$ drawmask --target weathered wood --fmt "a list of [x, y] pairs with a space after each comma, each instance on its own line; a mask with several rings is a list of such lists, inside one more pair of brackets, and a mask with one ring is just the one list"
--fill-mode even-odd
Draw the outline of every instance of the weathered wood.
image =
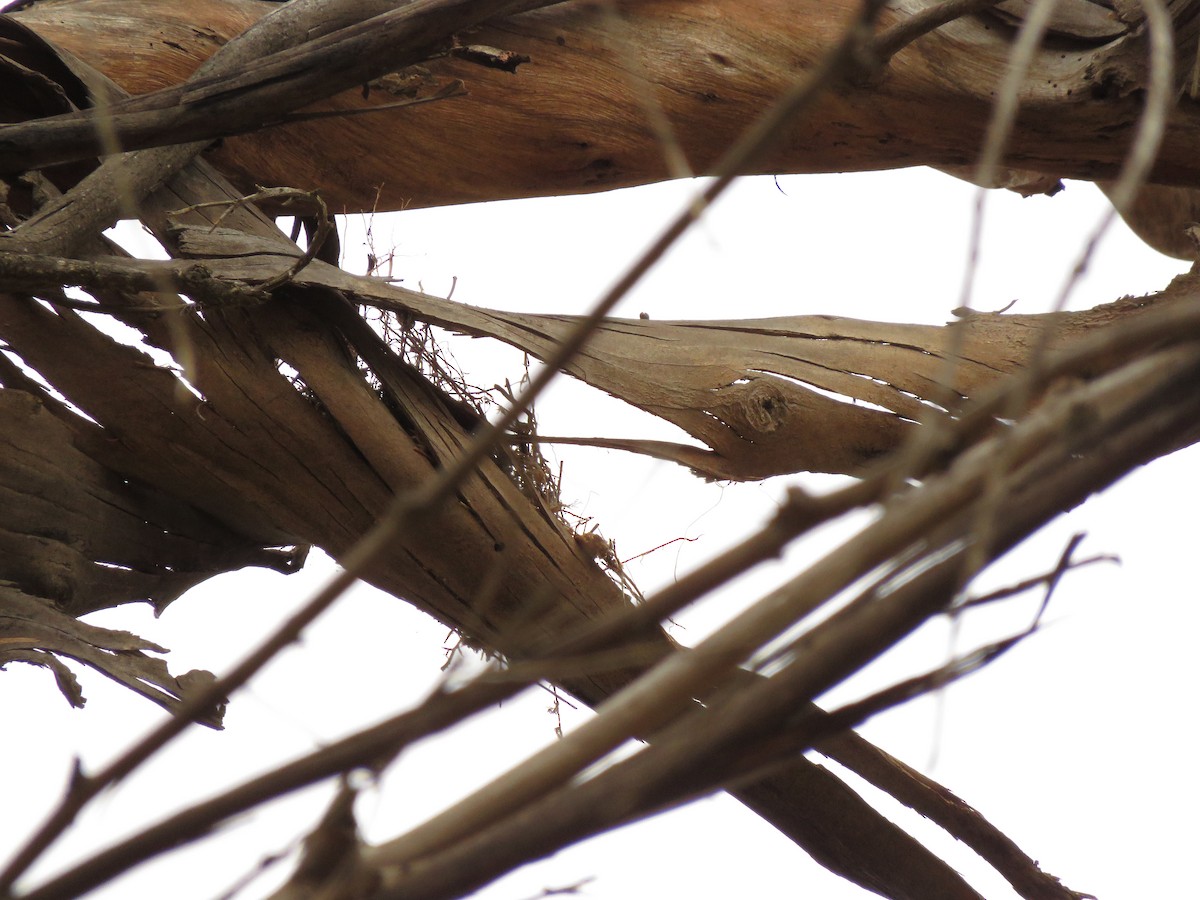
[[[317, 542], [337, 557], [345, 556], [397, 495], [419, 489], [466, 445], [480, 417], [424, 378], [361, 321], [351, 302], [370, 300], [465, 332], [488, 334], [542, 355], [561, 342], [573, 321], [464, 308], [351, 277], [314, 262], [266, 301], [258, 290], [206, 293], [198, 281], [191, 307], [163, 288], [188, 289], [192, 263], [128, 266], [107, 283], [76, 259], [70, 264], [103, 304], [185, 365], [182, 375], [154, 368], [64, 307], [52, 312], [23, 296], [0, 296], [0, 332], [12, 348], [95, 420], [104, 439], [80, 440], [102, 478], [143, 479], [185, 510], [200, 509], [257, 546], [270, 541]], [[625, 24], [595, 4], [569, 3], [471, 33], [507, 50], [526, 45], [548, 62], [510, 77], [450, 59], [429, 64], [435, 84], [460, 74], [471, 83], [471, 99], [338, 122], [338, 141], [286, 146], [306, 125], [230, 141], [215, 157], [245, 181], [317, 179], [349, 208], [370, 206], [386, 173], [384, 206], [439, 202], [601, 188], [664, 176], [661, 135], [644, 126], [643, 93], [626, 89], [627, 71], [642, 67], [694, 166], [708, 167], [727, 142], [841, 31], [852, 6], [761, 2], [735, 6], [666, 1], [625, 6]], [[572, 372], [689, 429], [712, 449], [696, 457], [713, 477], [760, 477], [792, 467], [859, 472], [871, 458], [893, 449], [932, 393], [947, 341], [944, 330], [815, 319], [721, 323], [609, 321]], [[430, 516], [365, 573], [370, 581], [413, 602], [492, 651], [517, 659], [631, 602], [553, 514], [548, 498], [514, 476], [512, 455], [498, 449], [458, 491], [454, 503]], [[968, 162], [991, 100], [980, 81], [946, 79], [947, 61], [917, 48], [872, 82], [848, 83], [830, 94], [815, 119], [797, 125], [767, 164], [791, 169]], [[799, 759], [791, 769], [739, 794], [831, 867], [892, 897], [975, 896], [956, 874], [810, 763]], [[236, 204], [238, 191], [202, 162], [171, 179], [139, 211], [162, 242], [180, 256], [213, 256], [211, 273], [255, 286], [291, 266], [297, 251], [259, 211]], [[1137, 100], [1119, 90], [1077, 96], [1031, 82], [1031, 114], [1017, 139], [1018, 160], [1054, 172], [1068, 139], [1058, 119], [1076, 103], [1094, 134], [1132, 122]], [[956, 388], [965, 395], [1024, 362], [1043, 321], [982, 317], [968, 320], [967, 360]], [[1039, 59], [1038, 79], [1060, 66], [1065, 84], [1096, 89], [1125, 76], [1136, 93], [1135, 37]], [[607, 696], [673, 648], [658, 631], [611, 669], [573, 672], [562, 684], [592, 703]], [[953, 26], [925, 47], [958, 39], [951, 63], [966, 53], [977, 76], [998, 73], [1009, 35], [981, 18]], [[193, 64], [232, 35], [175, 23], [155, 51]], [[225, 80], [193, 85], [195, 103], [254, 83], [262, 72], [250, 64]], [[34, 4], [21, 19], [51, 36], [58, 13], [78, 6], [61, 0]], [[91, 0], [88, 12], [134, 10], [120, 27], [145, 31], [150, 4]], [[933, 127], [964, 126], [941, 136], [899, 122], [931, 103]], [[250, 10], [245, 0], [188, 8], [188, 20], [224, 10]], [[1110, 173], [1121, 156], [1108, 145], [1085, 165]], [[1185, 48], [1193, 46], [1191, 3], [1176, 3]], [[58, 296], [37, 282], [27, 269], [8, 286]], [[230, 203], [227, 230], [214, 229], [214, 201]], [[869, 410], [824, 396], [805, 385], [884, 407]], [[477, 129], [500, 135], [482, 154]], [[381, 138], [398, 148], [391, 159], [378, 152]], [[106, 40], [91, 32], [81, 54]], [[347, 95], [333, 103], [373, 102]]]
[[[127, 632], [103, 628], [83, 622], [59, 610], [49, 598], [34, 596], [0, 582], [0, 666], [18, 662], [48, 668], [53, 674], [60, 691], [73, 706], [82, 707], [87, 702], [74, 674], [61, 658], [73, 659], [90, 667], [168, 710], [174, 711], [190, 692], [203, 688], [214, 680], [212, 673], [202, 670], [192, 670], [177, 676], [172, 675], [163, 659], [148, 654], [165, 654], [166, 649]], [[199, 720], [210, 727], [221, 728], [224, 704]]]
[[[177, 353], [184, 342], [197, 365], [188, 375], [202, 398], [186, 397], [176, 416], [159, 409], [173, 396], [169, 373], [139, 366], [135, 354], [69, 316], [55, 317], [29, 303], [10, 302], [0, 329], [19, 352], [119, 439], [122, 456], [161, 489], [229, 517], [253, 507], [253, 521], [296, 535], [310, 534], [336, 557], [347, 551], [379, 514], [392, 493], [410, 489], [432, 476], [436, 461], [460, 447], [467, 436], [436, 391], [395, 362], [375, 366], [388, 398], [403, 411], [398, 417], [345, 361], [330, 316], [314, 316], [298, 285], [286, 300], [245, 308], [188, 310], [173, 325], [149, 307], [141, 322], [149, 340]], [[425, 523], [394, 553], [365, 573], [373, 583], [409, 600], [488, 648], [519, 659], [526, 648], [577, 627], [627, 603], [623, 594], [577, 546], [571, 534], [519, 491], [501, 467], [489, 462], [460, 493], [460, 502]], [[966, 897], [954, 872], [843, 789], [829, 773], [798, 759], [799, 772], [783, 772], [758, 799], [756, 809], [775, 818], [796, 839], [813, 842], [817, 857], [858, 881], [892, 884], [890, 857], [925, 860], [917, 866], [954, 895]], [[175, 177], [146, 207], [144, 214], [166, 240], [179, 219], [165, 214], [220, 195], [237, 198], [200, 164]], [[582, 672], [563, 681], [578, 696], [595, 703], [631, 678], [630, 668]], [[225, 223], [283, 244], [270, 222], [250, 209], [235, 209]], [[867, 828], [878, 836], [868, 861], [844, 841]], [[629, 656], [639, 669], [670, 649], [661, 638]], [[289, 361], [303, 378], [303, 393], [281, 379], [274, 359]], [[847, 828], [844, 836], [831, 842], [819, 824], [833, 816]], [[148, 390], [158, 403], [127, 404], [128, 390]], [[221, 209], [187, 212], [185, 220], [216, 219]], [[82, 349], [80, 356], [53, 353], [65, 343]], [[896, 883], [894, 897], [919, 897]], [[825, 809], [831, 798], [842, 798], [837, 810]], [[151, 302], [144, 296], [127, 314]], [[114, 395], [114, 381], [128, 388]]]
[[[693, 172], [707, 172], [733, 139], [837, 38], [858, 3], [769, 0], [657, 0], [620, 5], [620, 18], [606, 13], [604, 4], [572, 1], [475, 29], [463, 38], [530, 56], [515, 75], [452, 58], [437, 59], [365, 91], [347, 91], [311, 109], [363, 110], [422, 89], [461, 78], [469, 95], [420, 107], [342, 118], [333, 141], [325, 121], [282, 126], [224, 142], [213, 159], [241, 188], [263, 183], [321, 189], [333, 210], [393, 209], [501, 198], [594, 191], [668, 178], [660, 134], [648, 125], [645, 103], [658, 105]], [[763, 172], [843, 171], [920, 165], [969, 166], [976, 158], [1010, 46], [1011, 29], [994, 16], [978, 15], [955, 22], [898, 53], [881, 75], [829, 92], [813, 114], [795, 124], [759, 165]], [[1022, 114], [1007, 157], [1008, 164], [1056, 177], [1113, 178], [1139, 115], [1145, 47], [1138, 25], [1107, 43], [1059, 36], [1037, 55], [1022, 94]], [[44, 0], [14, 15], [24, 24], [100, 69], [134, 94], [179, 83], [212, 51], [273, 7], [257, 0], [201, 0], [184, 8], [158, 0]], [[1166, 183], [1200, 183], [1194, 149], [1200, 135], [1200, 114], [1186, 95], [1176, 111], [1154, 177]], [[1194, 59], [1200, 4], [1179, 0], [1169, 5], [1176, 20], [1180, 81], [1186, 83]], [[928, 0], [904, 0], [885, 11], [885, 26], [931, 5]]]
[[122, 603], [143, 600], [160, 612], [187, 589], [219, 573], [254, 564], [293, 572], [304, 554], [267, 550], [197, 509], [150, 489], [144, 482], [132, 481], [98, 464], [86, 451], [102, 440], [99, 429], [74, 414], [58, 418], [51, 411], [52, 397], [30, 393], [38, 389], [26, 383], [18, 390], [10, 386], [18, 382], [5, 359], [0, 376], [0, 436], [0, 579], [52, 600], [63, 613], [76, 616]]
[[[916, 420], [938, 416], [928, 401], [947, 403], [941, 383], [949, 375], [954, 399], [971, 398], [1003, 376], [1021, 370], [1036, 352], [1061, 348], [1118, 319], [1128, 320], [1171, 301], [1162, 295], [1057, 315], [971, 314], [965, 321], [939, 326], [860, 321], [831, 315], [742, 320], [657, 321], [612, 319], [602, 324], [583, 352], [566, 369], [572, 376], [682, 428], [705, 446], [598, 436], [559, 440], [629, 450], [680, 463], [711, 479], [747, 480], [800, 471], [858, 474], [900, 445]], [[353, 275], [316, 261], [296, 275], [296, 283], [337, 289], [358, 303], [409, 316], [461, 333], [501, 340], [544, 361], [577, 323], [577, 317], [482, 309], [425, 295], [373, 278]], [[250, 289], [288, 270], [293, 257], [229, 229], [188, 229], [179, 235], [180, 247], [222, 278]], [[189, 264], [178, 262], [157, 266], [176, 279]], [[960, 341], [958, 364], [949, 366], [948, 355]]]

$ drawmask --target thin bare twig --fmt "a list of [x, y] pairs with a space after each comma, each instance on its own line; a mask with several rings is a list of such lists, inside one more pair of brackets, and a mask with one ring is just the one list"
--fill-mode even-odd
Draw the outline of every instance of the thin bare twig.
[[[191, 696], [181, 705], [175, 717], [162, 724], [94, 776], [78, 775], [57, 807], [0, 872], [0, 893], [10, 890], [14, 882], [58, 838], [90, 800], [124, 778], [167, 743], [228, 696], [285, 647], [297, 640], [302, 631], [352, 583], [365, 563], [384, 550], [396, 536], [408, 509], [421, 506], [401, 497], [393, 505], [392, 521], [370, 533], [347, 557], [347, 569], [236, 666], [226, 677]], [[75, 217], [65, 235], [76, 240], [108, 225], [116, 211], [132, 200], [139, 200], [165, 177], [185, 165], [202, 149], [205, 143], [192, 143], [124, 155], [104, 163], [55, 207], [2, 238], [15, 249], [27, 250], [21, 241], [32, 235], [53, 240], [58, 254], [63, 232], [58, 223], [64, 216]], [[218, 50], [193, 76], [197, 83], [243, 67], [250, 60], [294, 44], [307, 22], [320, 23], [324, 8], [310, 2], [289, 4], [256, 23], [243, 35]], [[404, 8], [419, 14], [445, 6], [461, 12], [464, 6], [468, 20], [450, 18], [451, 30], [478, 20], [469, 18], [478, 6], [491, 15], [504, 3], [472, 3], [467, 0], [429, 0]], [[477, 443], [478, 450], [470, 467], [460, 467], [445, 478], [462, 480], [486, 452], [487, 446]], [[88, 207], [94, 211], [90, 217], [78, 215], [78, 207], [70, 204], [86, 191], [95, 196]], [[432, 498], [435, 503], [454, 489], [449, 487]], [[115, 177], [110, 166], [123, 166], [121, 177]]]
[[332, 228], [327, 206], [317, 190], [308, 191], [287, 187], [266, 187], [257, 184], [255, 192], [232, 201], [214, 201], [196, 204], [170, 212], [171, 216], [205, 208], [221, 207], [225, 209], [213, 223], [212, 229], [217, 228], [234, 209], [246, 204], [270, 202], [285, 210], [291, 202], [308, 201], [316, 205], [316, 229], [305, 249], [286, 270], [261, 283], [257, 288], [268, 295], [278, 288], [293, 281], [296, 275], [312, 262], [328, 237]]
[[[629, 761], [617, 764], [589, 781], [561, 790], [513, 815], [507, 810], [486, 831], [480, 830], [416, 867], [414, 857], [387, 857], [387, 861], [405, 868], [379, 897], [431, 898], [451, 884], [465, 886], [466, 872], [477, 878], [476, 863], [495, 867], [538, 856], [670, 800], [674, 790], [778, 728], [779, 720], [947, 605], [957, 588], [958, 562], [973, 519], [970, 501], [949, 506], [937, 502], [941, 515], [932, 529], [908, 519], [904, 509], [915, 510], [944, 490], [955, 492], [978, 484], [987, 472], [960, 464], [907, 503], [894, 505], [879, 522], [832, 556], [853, 550], [859, 573], [872, 567], [869, 550], [880, 535], [898, 527], [911, 540], [924, 540], [937, 562], [926, 556], [890, 573], [846, 608], [813, 629], [794, 662], [770, 680], [741, 693], [715, 717], [675, 726], [671, 739], [653, 743]], [[1191, 389], [1184, 404], [1158, 404], [1155, 399], [1174, 395], [1198, 378], [1195, 353], [1181, 349], [1138, 362], [1043, 409], [1016, 428], [1032, 456], [1021, 469], [1013, 469], [1003, 531], [998, 537], [998, 554], [1069, 504], [1117, 476], [1129, 465], [1192, 428], [1200, 396]], [[647, 703], [664, 699], [643, 690], [676, 661], [711, 656], [715, 643], [737, 652], [746, 645], [722, 631], [682, 657], [670, 659], [602, 709], [601, 720], [634, 693]], [[1108, 452], [1078, 455], [1058, 424], [1083, 397], [1099, 415], [1077, 438], [1109, 436]], [[808, 606], [807, 598], [830, 596], [829, 586], [810, 579], [832, 559], [828, 556], [786, 590], [792, 604]], [[735, 632], [767, 611], [761, 605], [725, 629]], [[967, 455], [986, 466], [986, 447]], [[1153, 418], [1143, 414], [1148, 406], [1161, 412]]]
[[943, 2], [922, 11], [882, 32], [874, 42], [874, 51], [883, 60], [888, 60], [902, 49], [927, 34], [958, 18], [995, 6], [1001, 0], [943, 0]]
[[[1146, 102], [1134, 139], [1110, 198], [1114, 205], [1102, 218], [1084, 246], [1060, 290], [1050, 313], [1061, 312], [1087, 267], [1099, 243], [1121, 209], [1131, 203], [1146, 180], [1158, 152], [1173, 101], [1174, 54], [1172, 22], [1163, 0], [1140, 0], [1147, 16], [1150, 38], [1147, 49], [1150, 78]], [[1042, 34], [1037, 31], [1026, 46], [1024, 29], [1044, 28], [1055, 5], [1051, 0], [1038, 0], [1021, 32], [1010, 69], [989, 131], [984, 163], [980, 164], [980, 184], [986, 184], [999, 160], [1015, 123], [1019, 86]], [[997, 511], [1003, 503], [1001, 481], [998, 476], [989, 483], [985, 501], [978, 505], [972, 546], [963, 559], [963, 582], [971, 576], [987, 557], [992, 533], [998, 528]], [[1007, 420], [1023, 416], [1033, 396], [1032, 387], [1036, 382], [1057, 327], [1052, 315], [1046, 327], [1040, 331], [1025, 368], [1008, 397], [1010, 405], [1001, 413]], [[996, 473], [1006, 470], [1009, 461], [1007, 444], [1001, 442], [996, 459]], [[974, 214], [981, 219], [983, 211], [981, 194]], [[959, 363], [959, 351], [947, 359]], [[964, 331], [961, 319], [955, 330]]]

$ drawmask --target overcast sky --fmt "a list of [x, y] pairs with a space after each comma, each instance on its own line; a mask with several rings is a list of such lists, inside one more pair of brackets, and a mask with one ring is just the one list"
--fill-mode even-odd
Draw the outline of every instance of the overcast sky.
[[[1108, 899], [1184, 896], [1192, 871], [1200, 790], [1193, 766], [1196, 603], [1194, 508], [1198, 505], [1195, 450], [1156, 463], [1051, 527], [984, 578], [988, 586], [1014, 581], [1052, 567], [1072, 532], [1089, 532], [1080, 553], [1118, 553], [1124, 562], [1073, 573], [1059, 590], [1042, 632], [989, 669], [931, 699], [879, 716], [863, 729], [867, 737], [955, 790], [1071, 887]], [[941, 323], [958, 304], [974, 188], [936, 172], [916, 170], [881, 174], [746, 179], [620, 307], [619, 316], [722, 318], [826, 313], [882, 320]], [[135, 827], [415, 702], [438, 681], [446, 632], [396, 599], [358, 588], [231, 704], [224, 733], [196, 729], [92, 810], [25, 885]], [[490, 204], [378, 216], [370, 224], [375, 255], [393, 252], [392, 275], [420, 288], [468, 303], [538, 312], [582, 312], [688, 198], [695, 185], [675, 183], [594, 196]], [[860, 898], [866, 894], [826, 873], [761, 821], [728, 798], [716, 798], [593, 841], [511, 876], [479, 896], [516, 900], [593, 877], [581, 897], [783, 897]], [[645, 592], [688, 570], [764, 521], [789, 482], [826, 490], [836, 478], [799, 476], [746, 485], [704, 484], [677, 467], [612, 451], [560, 448], [548, 451], [565, 472], [564, 497], [573, 512], [598, 524], [624, 558], [680, 538], [627, 567]], [[35, 722], [34, 739], [5, 745], [6, 786], [0, 848], [13, 846], [59, 795], [75, 753], [91, 768], [100, 765], [159, 720], [157, 708], [88, 672], [81, 673], [88, 707], [70, 711], [45, 673], [12, 664], [0, 683], [2, 719]], [[414, 751], [357, 807], [367, 836], [381, 839], [420, 821], [554, 738], [549, 694], [538, 690]], [[307, 571], [289, 578], [254, 570], [221, 577], [181, 598], [156, 621], [143, 606], [89, 617], [168, 646], [173, 672], [199, 667], [222, 673], [323, 580], [331, 564], [318, 555]], [[1047, 309], [1106, 203], [1095, 187], [1073, 183], [1055, 199], [990, 195], [975, 308], [1035, 312]], [[95, 895], [117, 898], [217, 896], [271, 853], [284, 850], [317, 814], [326, 792], [314, 791], [231, 826], [226, 835], [147, 867]], [[971, 617], [953, 641], [944, 623], [933, 624], [829, 700], [847, 700], [1027, 625], [1039, 597]], [[1070, 302], [1076, 309], [1162, 288], [1186, 265], [1154, 254], [1118, 224]], [[537, 408], [546, 433], [678, 437], [673, 429], [565, 379]], [[858, 526], [858, 519], [820, 530], [788, 554], [679, 617], [674, 636], [691, 644]], [[520, 376], [520, 357], [478, 341], [454, 338], [449, 347], [479, 385]], [[992, 899], [1014, 896], [1003, 882], [919, 821], [912, 825]], [[361, 272], [365, 257], [364, 218], [342, 223], [347, 268]], [[270, 873], [245, 894], [260, 897], [276, 880]], [[587, 713], [563, 709], [567, 727]]]

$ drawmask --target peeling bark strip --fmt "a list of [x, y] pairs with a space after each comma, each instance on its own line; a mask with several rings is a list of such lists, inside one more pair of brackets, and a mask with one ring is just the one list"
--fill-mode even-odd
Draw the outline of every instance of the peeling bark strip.
[[186, 590], [218, 573], [248, 566], [266, 566], [285, 573], [299, 569], [304, 553], [264, 549], [200, 511], [96, 463], [88, 451], [104, 439], [100, 430], [69, 413], [58, 419], [47, 407], [48, 399], [8, 386], [12, 378], [0, 376], [0, 461], [0, 581], [19, 584], [53, 602], [64, 613], [74, 616], [138, 600], [152, 604], [157, 614]]
[[[187, 695], [214, 681], [212, 673], [202, 670], [192, 670], [177, 677], [170, 674], [164, 661], [147, 655], [147, 651], [158, 654], [167, 653], [166, 649], [126, 632], [102, 628], [84, 623], [58, 610], [49, 598], [31, 596], [0, 583], [0, 668], [13, 661], [50, 668], [60, 690], [72, 706], [83, 707], [86, 700], [72, 671], [62, 662], [61, 657], [74, 659], [100, 672], [170, 711], [175, 710]], [[219, 729], [224, 710], [223, 706], [198, 721]]]
[[[800, 471], [859, 474], [900, 446], [915, 421], [946, 416], [933, 403], [948, 404], [938, 383], [947, 370], [947, 354], [962, 340], [954, 375], [952, 412], [988, 385], [1026, 365], [1046, 334], [1050, 342], [1044, 349], [1061, 349], [1115, 321], [1128, 320], [1167, 303], [1167, 297], [1127, 299], [1091, 310], [1054, 315], [970, 314], [966, 320], [943, 326], [909, 325], [820, 316], [688, 321], [606, 320], [566, 371], [574, 377], [682, 428], [706, 447], [637, 439], [533, 437], [544, 442], [572, 443], [628, 450], [680, 463], [713, 480], [751, 480]], [[295, 283], [338, 290], [355, 303], [413, 317], [461, 334], [498, 339], [544, 361], [578, 322], [578, 317], [489, 310], [447, 301], [315, 262], [296, 274]], [[250, 291], [290, 267], [295, 256], [280, 255], [277, 248], [228, 229], [189, 228], [176, 235], [182, 253], [203, 261], [208, 272], [241, 290]], [[1078, 374], [1093, 375], [1121, 361], [1121, 354], [1108, 354]], [[177, 280], [195, 264], [163, 264], [161, 276]]]
[[[212, 675], [198, 671], [173, 678], [164, 661], [145, 656], [144, 650], [165, 654], [165, 649], [130, 635], [80, 623], [73, 617], [129, 602], [148, 602], [158, 613], [185, 591], [215, 575], [249, 566], [264, 566], [286, 573], [299, 569], [306, 551], [265, 549], [192, 506], [105, 467], [88, 454], [102, 438], [97, 430], [70, 412], [51, 413], [56, 403], [4, 359], [0, 364], [0, 524], [0, 666], [15, 661], [48, 667], [71, 705], [82, 706], [85, 700], [72, 673], [57, 657], [75, 658], [168, 709], [174, 709], [189, 687]], [[219, 716], [204, 720], [218, 726]]]

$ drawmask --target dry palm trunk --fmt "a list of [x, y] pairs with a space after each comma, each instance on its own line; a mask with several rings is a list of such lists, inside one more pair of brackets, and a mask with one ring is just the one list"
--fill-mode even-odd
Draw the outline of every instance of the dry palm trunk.
[[[189, 360], [188, 376], [201, 398], [62, 307], [53, 312], [17, 294], [2, 298], [0, 336], [99, 425], [84, 424], [15, 370], [3, 372], [4, 394], [39, 397], [36, 413], [9, 403], [8, 422], [38, 422], [61, 457], [84, 455], [82, 494], [101, 484], [131, 515], [180, 537], [174, 552], [201, 578], [206, 565], [291, 560], [264, 547], [317, 542], [337, 558], [349, 551], [394, 495], [422, 484], [467, 441], [474, 419], [364, 329], [348, 300], [382, 303], [459, 330], [499, 337], [543, 355], [562, 336], [564, 321], [465, 309], [374, 285], [315, 262], [274, 298], [256, 305], [213, 304], [173, 313], [169, 294], [89, 275], [85, 281], [105, 306], [143, 331], [149, 341]], [[474, 30], [462, 41], [530, 55], [516, 76], [455, 58], [439, 59], [329, 101], [334, 109], [360, 108], [462, 79], [470, 93], [423, 107], [285, 126], [227, 140], [212, 158], [232, 179], [320, 188], [335, 209], [389, 208], [599, 189], [661, 178], [663, 138], [669, 132], [694, 170], [705, 171], [739, 131], [834, 40], [854, 10], [831, 4], [630, 3], [616, 19], [594, 4], [571, 3]], [[802, 468], [850, 472], [895, 447], [913, 411], [902, 360], [851, 354], [832, 367], [812, 322], [610, 324], [574, 369], [579, 376], [692, 429], [712, 451], [658, 450], [717, 477], [755, 477]], [[481, 645], [517, 660], [549, 638], [626, 605], [626, 598], [538, 499], [515, 484], [501, 457], [482, 466], [457, 499], [366, 574], [374, 583], [419, 605]], [[972, 19], [901, 53], [882, 76], [840, 86], [759, 165], [766, 172], [968, 163], [975, 153], [1008, 42], [998, 23]], [[18, 13], [18, 21], [90, 62], [133, 93], [175, 83], [271, 7], [256, 0], [188, 5], [44, 1]], [[891, 897], [974, 896], [952, 871], [878, 816], [829, 774], [800, 759], [790, 772], [738, 793], [828, 866]], [[1136, 40], [1117, 37], [1113, 43], [1042, 53], [1011, 162], [1055, 175], [1111, 176], [1126, 142], [1100, 138], [1127, 131], [1138, 113]], [[237, 211], [210, 235], [200, 212], [171, 212], [237, 194], [199, 163], [149, 198], [140, 213], [177, 255], [212, 257], [207, 270], [133, 267], [166, 286], [202, 295], [213, 273], [252, 288], [291, 263], [269, 220], [248, 209]], [[17, 573], [25, 589], [75, 612], [147, 595], [165, 606], [187, 579], [98, 591], [96, 522], [82, 515], [56, 543], [86, 550], [57, 564], [69, 579]], [[893, 412], [852, 422], [849, 403], [825, 406], [771, 393], [787, 377], [816, 381], [816, 370], [829, 371], [849, 397], [855, 386], [893, 398]], [[967, 369], [962, 392], [1024, 360], [1021, 344], [1034, 324], [1012, 320], [978, 324], [978, 369]], [[847, 423], [841, 450], [781, 441], [748, 449], [709, 422], [767, 433], [840, 414]], [[606, 696], [671, 647], [658, 632], [617, 671], [582, 673], [564, 683], [590, 703]], [[894, 346], [901, 332], [918, 353], [936, 352], [942, 338], [931, 332], [840, 322], [838, 334], [860, 350]], [[647, 341], [674, 345], [673, 371], [691, 368], [678, 389], [650, 368], [642, 381], [620, 379], [616, 358], [644, 358]], [[1190, 115], [1178, 113], [1157, 175], [1167, 180], [1191, 178]], [[785, 372], [752, 358], [757, 340], [790, 345]], [[36, 103], [57, 102], [52, 86], [12, 69], [9, 74]], [[746, 374], [760, 380], [741, 397], [719, 397], [715, 413], [695, 398], [736, 385]], [[1181, 48], [1193, 46], [1194, 5], [1178, 3]], [[892, 763], [849, 739], [826, 752], [865, 755], [877, 769]], [[153, 568], [143, 537], [133, 535], [127, 568]], [[661, 107], [670, 129], [647, 127], [647, 109]], [[369, 367], [375, 386], [351, 363], [347, 343]], [[627, 85], [629, 68], [645, 71], [648, 89]], [[299, 389], [278, 371], [281, 360], [299, 372]], [[912, 377], [930, 385], [929, 368], [910, 367]], [[79, 85], [50, 70], [74, 99]], [[1097, 151], [1080, 161], [1080, 141], [1094, 141]], [[481, 143], [471, 137], [480, 130], [501, 138]], [[192, 103], [203, 114], [210, 92]]]

